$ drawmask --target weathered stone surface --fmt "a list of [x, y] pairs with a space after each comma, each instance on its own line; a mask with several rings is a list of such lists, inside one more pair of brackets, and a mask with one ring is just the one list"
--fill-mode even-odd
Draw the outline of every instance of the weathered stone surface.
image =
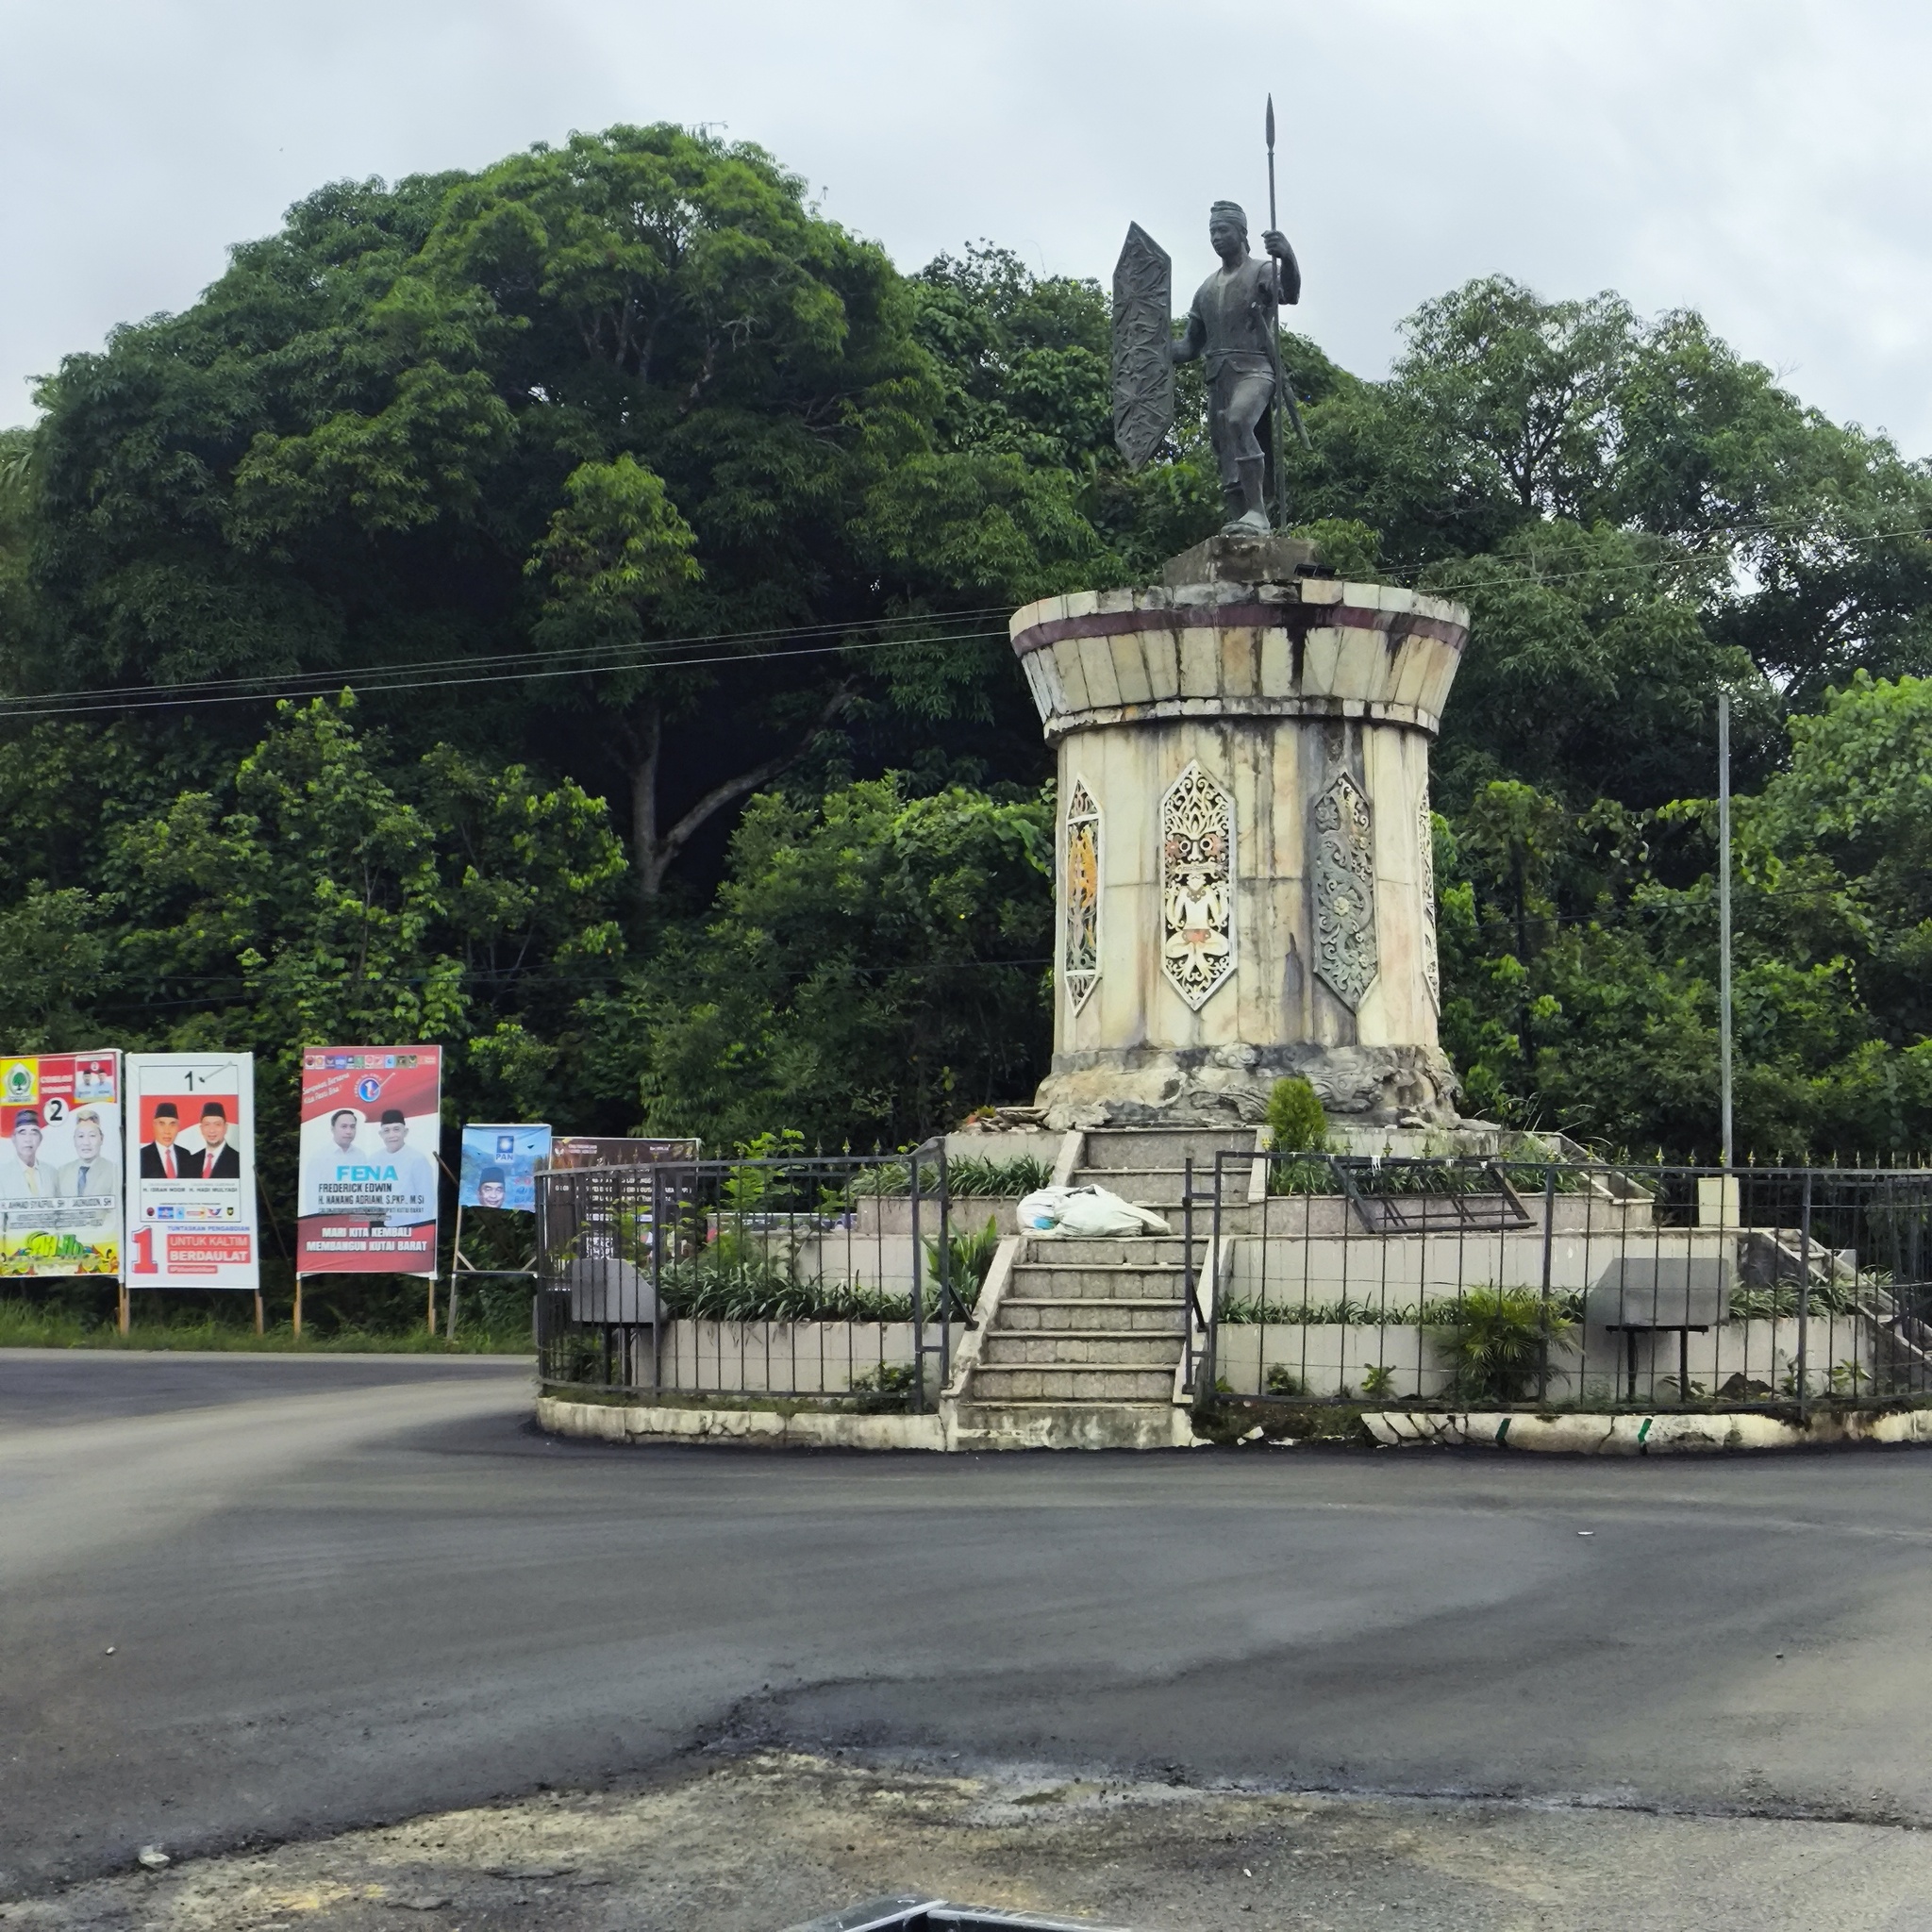
[[1059, 742], [1060, 941], [1053, 1068], [1038, 1097], [1051, 1126], [1257, 1124], [1276, 1077], [1306, 1074], [1337, 1119], [1446, 1127], [1456, 1121], [1454, 1074], [1440, 1049], [1427, 752], [1467, 638], [1467, 610], [1402, 588], [1300, 575], [1307, 547], [1290, 539], [1220, 537], [1174, 560], [1165, 585], [1046, 598], [1015, 613], [1010, 631], [1049, 738]]
[[1162, 582], [1170, 587], [1227, 583], [1254, 585], [1294, 582], [1298, 576], [1318, 568], [1316, 545], [1306, 540], [1284, 535], [1254, 536], [1222, 534], [1210, 538], [1174, 558], [1163, 568]]
[[1262, 1123], [1274, 1081], [1290, 1075], [1307, 1078], [1329, 1113], [1380, 1125], [1454, 1125], [1457, 1079], [1447, 1057], [1435, 1044], [1331, 1045], [1309, 1040], [1257, 1045], [1238, 1042], [1213, 1047], [1095, 1047], [1058, 1052], [1038, 1096], [1053, 1126], [1065, 1129], [1108, 1126], [1226, 1126]]

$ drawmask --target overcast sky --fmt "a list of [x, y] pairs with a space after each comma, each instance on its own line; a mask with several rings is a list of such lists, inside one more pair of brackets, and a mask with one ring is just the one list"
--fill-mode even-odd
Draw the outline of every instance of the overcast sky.
[[1932, 453], [1932, 259], [1925, 201], [1932, 175], [1932, 7], [1883, 0], [1348, 0], [1290, 8], [1210, 0], [0, 0], [0, 424], [30, 420], [29, 379], [124, 321], [186, 306], [222, 269], [227, 243], [274, 230], [286, 205], [327, 180], [483, 164], [515, 148], [622, 121], [720, 124], [806, 175], [827, 214], [887, 246], [907, 268], [982, 235], [1009, 245], [1039, 270], [1108, 277], [1128, 220], [1139, 219], [1174, 255], [1179, 300], [1206, 269], [1205, 208], [1223, 194], [1265, 210], [1262, 99], [1273, 89], [1280, 120], [1283, 220], [1305, 264], [1302, 327], [1359, 374], [1384, 372], [1407, 310], [1473, 275], [1502, 270], [1554, 296], [1616, 288], [1644, 310], [1690, 306], [1813, 404], [1893, 434], [1909, 455]]

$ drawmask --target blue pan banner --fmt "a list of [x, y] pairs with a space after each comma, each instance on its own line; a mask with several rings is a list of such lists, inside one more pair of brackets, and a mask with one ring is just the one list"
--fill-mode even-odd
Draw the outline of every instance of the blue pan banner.
[[462, 1127], [458, 1203], [463, 1208], [496, 1208], [524, 1212], [535, 1212], [534, 1173], [551, 1155], [552, 1128], [546, 1124], [468, 1124]]

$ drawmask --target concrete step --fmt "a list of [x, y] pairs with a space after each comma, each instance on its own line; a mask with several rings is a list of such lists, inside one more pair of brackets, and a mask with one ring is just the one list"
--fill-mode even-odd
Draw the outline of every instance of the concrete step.
[[1172, 1398], [1174, 1367], [1150, 1364], [1139, 1367], [1106, 1365], [1008, 1365], [981, 1361], [973, 1371], [968, 1397], [975, 1402], [1041, 1401], [1062, 1403], [1156, 1403]]
[[[1036, 1235], [1022, 1251], [1017, 1266], [1089, 1267], [1108, 1265], [1179, 1266], [1187, 1257], [1186, 1243], [1177, 1236], [1083, 1238]], [[1198, 1266], [1205, 1253], [1207, 1239], [1205, 1231], [1193, 1243], [1193, 1258]]]
[[1255, 1145], [1255, 1128], [1229, 1130], [1199, 1129], [1091, 1129], [1085, 1136], [1080, 1160], [1082, 1170], [1115, 1171], [1168, 1166], [1178, 1172], [1189, 1158], [1211, 1170], [1217, 1153], [1251, 1153]]
[[[1077, 1170], [1072, 1183], [1074, 1187], [1094, 1186], [1105, 1188], [1132, 1204], [1159, 1213], [1173, 1224], [1176, 1233], [1186, 1191], [1186, 1175], [1182, 1169]], [[1194, 1199], [1197, 1223], [1211, 1214], [1213, 1174], [1210, 1169], [1205, 1175], [1198, 1170], [1194, 1176]], [[1231, 1172], [1224, 1175], [1223, 1203], [1224, 1212], [1230, 1205], [1245, 1204], [1248, 1188], [1245, 1165], [1239, 1178]]]
[[979, 1368], [1038, 1364], [1158, 1371], [1167, 1374], [1171, 1387], [1173, 1366], [1179, 1358], [1185, 1339], [1179, 1332], [1167, 1337], [1142, 1331], [1100, 1330], [992, 1331], [982, 1340]]
[[1137, 1332], [1182, 1335], [1186, 1330], [1186, 1304], [1176, 1299], [1112, 1297], [1014, 1297], [1010, 1291], [1000, 1306], [993, 1332]]
[[1039, 1264], [1021, 1264], [1014, 1267], [1007, 1293], [1007, 1300], [1078, 1298], [1096, 1301], [1115, 1299], [1139, 1300], [1168, 1299], [1177, 1304], [1184, 1298], [1186, 1278], [1181, 1268], [1141, 1269], [1127, 1267], [1055, 1267]]

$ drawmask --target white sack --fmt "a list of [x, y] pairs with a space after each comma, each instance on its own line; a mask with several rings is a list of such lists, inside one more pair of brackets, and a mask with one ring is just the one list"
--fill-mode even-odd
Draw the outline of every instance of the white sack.
[[1051, 1187], [1028, 1194], [1019, 1203], [1018, 1219], [1022, 1230], [1072, 1237], [1099, 1238], [1170, 1233], [1169, 1224], [1158, 1215], [1129, 1203], [1104, 1188], [1089, 1186], [1076, 1189]]

